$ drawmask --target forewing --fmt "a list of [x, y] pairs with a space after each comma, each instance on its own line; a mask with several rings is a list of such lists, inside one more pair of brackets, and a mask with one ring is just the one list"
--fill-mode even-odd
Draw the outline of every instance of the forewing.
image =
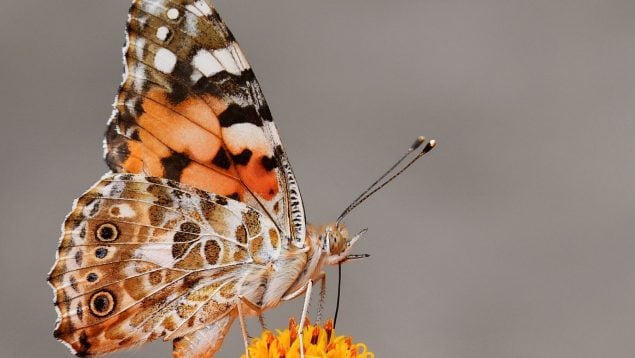
[[[60, 317], [54, 334], [79, 354], [100, 354], [140, 344], [159, 337], [177, 338], [208, 325], [232, 313], [237, 299], [237, 289], [254, 262], [262, 261], [253, 245], [276, 232], [273, 224], [267, 217], [251, 215], [256, 211], [242, 203], [215, 194], [211, 194], [168, 180], [129, 174], [120, 174], [105, 177], [78, 199], [63, 225], [63, 231], [56, 262], [48, 279], [56, 293], [55, 304]], [[271, 246], [267, 252], [275, 252]]]
[[130, 10], [124, 58], [126, 70], [109, 125], [105, 143], [106, 161], [114, 172], [144, 173], [148, 175], [176, 180], [209, 192], [217, 193], [246, 203], [268, 214], [286, 236], [305, 240], [304, 210], [298, 188], [270, 112], [259, 85], [241, 49], [213, 6], [206, 0], [136, 0]]

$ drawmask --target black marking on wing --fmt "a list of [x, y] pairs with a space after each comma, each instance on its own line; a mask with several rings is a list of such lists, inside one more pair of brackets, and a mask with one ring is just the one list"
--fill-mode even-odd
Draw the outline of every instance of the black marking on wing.
[[266, 171], [271, 171], [276, 168], [278, 167], [278, 163], [275, 159], [274, 157], [263, 156], [261, 160], [261, 162]]
[[240, 154], [236, 155], [232, 155], [233, 162], [239, 165], [243, 165], [243, 166], [248, 164], [252, 156], [252, 151], [248, 149], [244, 149]]
[[231, 104], [226, 110], [219, 115], [219, 121], [221, 126], [225, 128], [229, 127], [235, 124], [244, 123], [250, 123], [262, 128], [262, 121], [253, 105], [242, 107], [236, 104]]
[[259, 111], [261, 118], [265, 121], [269, 122], [273, 122], [273, 118], [268, 105], [266, 102], [260, 106]]
[[228, 169], [231, 167], [231, 163], [229, 159], [228, 155], [224, 147], [221, 147], [212, 161], [213, 164], [223, 169]]
[[[186, 79], [190, 77], [193, 72], [193, 67], [188, 63], [182, 60], [178, 60], [170, 76], [173, 79], [178, 79], [180, 80], [171, 80], [170, 83], [171, 87], [171, 91], [168, 92], [167, 97], [168, 100], [171, 104], [176, 105], [180, 103], [189, 97], [190, 86], [186, 83], [181, 80], [180, 79]], [[192, 59], [192, 55], [196, 52], [190, 51], [191, 55], [187, 57]]]
[[161, 162], [165, 169], [165, 178], [173, 180], [180, 180], [183, 169], [187, 167], [191, 161], [191, 160], [188, 156], [181, 153], [174, 152], [168, 157], [161, 159]]

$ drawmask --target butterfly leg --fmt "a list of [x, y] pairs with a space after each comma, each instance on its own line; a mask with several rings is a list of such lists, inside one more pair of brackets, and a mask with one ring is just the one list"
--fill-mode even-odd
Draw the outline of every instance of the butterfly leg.
[[317, 313], [316, 322], [316, 323], [320, 323], [322, 320], [322, 315], [323, 313], [326, 296], [326, 273], [324, 272], [320, 272], [318, 278], [317, 276], [316, 282], [320, 281], [320, 293]]
[[[325, 300], [326, 296], [326, 272], [320, 272], [314, 281], [312, 279], [312, 283], [320, 282], [320, 297], [318, 309], [316, 322], [321, 322], [321, 318], [324, 307]], [[283, 297], [282, 300], [287, 301], [294, 299], [302, 294], [306, 292], [306, 287], [302, 287], [294, 292]]]
[[261, 314], [258, 315], [259, 322], [261, 326], [262, 331], [267, 330], [266, 324], [265, 323], [264, 316]]
[[305, 298], [301, 318], [299, 325], [298, 331], [298, 335], [300, 344], [300, 354], [301, 358], [304, 358], [303, 333], [303, 331], [306, 319], [306, 315], [307, 313], [311, 295], [313, 283], [312, 280], [309, 280], [306, 287], [305, 292]]
[[242, 296], [239, 297], [242, 303], [246, 305], [258, 315], [259, 322], [261, 326], [262, 330], [266, 330], [266, 325], [264, 319], [262, 308], [256, 304], [250, 301], [246, 298]]
[[254, 303], [247, 298], [243, 296], [239, 296], [241, 303], [245, 305], [250, 309], [255, 312], [256, 315], [261, 316], [263, 312], [261, 307], [258, 304]]
[[260, 322], [264, 330], [264, 320], [262, 316], [263, 311], [261, 307], [255, 303], [251, 302], [250, 300], [243, 296], [239, 296], [240, 301], [237, 306], [243, 339], [245, 347], [246, 354], [246, 358], [249, 358], [248, 347], [248, 343], [249, 339], [246, 327], [246, 324], [244, 319], [245, 315], [243, 311], [243, 305], [247, 306], [247, 307], [258, 315]]
[[248, 338], [245, 320], [244, 318], [243, 307], [242, 307], [244, 302], [242, 297], [240, 297], [241, 301], [237, 305], [238, 312], [240, 325], [241, 325], [241, 331], [243, 336], [243, 340], [245, 349], [245, 354], [246, 358], [249, 358], [248, 342]]
[[258, 305], [252, 302], [246, 298], [242, 296], [238, 297], [240, 298], [241, 302], [247, 306], [253, 311], [257, 314], [259, 322], [263, 331], [266, 329], [265, 320], [264, 322], [263, 312], [262, 308]]

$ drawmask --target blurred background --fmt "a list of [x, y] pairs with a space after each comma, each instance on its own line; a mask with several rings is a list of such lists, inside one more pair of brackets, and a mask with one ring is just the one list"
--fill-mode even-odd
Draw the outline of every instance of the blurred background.
[[[369, 233], [356, 250], [373, 255], [369, 259], [344, 266], [342, 303], [337, 330], [367, 343], [378, 357], [468, 357], [472, 358], [595, 357], [632, 357], [635, 353], [635, 51], [635, 2], [628, 0], [538, 0], [534, 1], [402, 0], [216, 0], [217, 8], [240, 42], [263, 87], [300, 184], [310, 222], [321, 223], [335, 219], [342, 209], [400, 155], [419, 133], [438, 140], [438, 148], [347, 218], [351, 231], [369, 227]], [[73, 200], [106, 172], [100, 143], [122, 71], [121, 52], [129, 0], [1, 0], [0, 5], [0, 226], [2, 233], [0, 244], [0, 357], [69, 357], [69, 351], [51, 337], [56, 316], [45, 277], [54, 260], [60, 225]], [[269, 327], [283, 328], [291, 315], [300, 315], [300, 298], [265, 314]], [[112, 357], [170, 357], [171, 345], [160, 342]], [[218, 357], [238, 357], [242, 352], [241, 333], [236, 323]], [[329, 269], [327, 316], [334, 312], [336, 269]], [[250, 334], [259, 335], [259, 324], [249, 319]]]

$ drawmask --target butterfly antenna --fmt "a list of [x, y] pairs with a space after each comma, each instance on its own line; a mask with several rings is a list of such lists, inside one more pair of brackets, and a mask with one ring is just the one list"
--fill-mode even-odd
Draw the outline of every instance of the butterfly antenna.
[[336, 306], [333, 323], [333, 328], [337, 327], [336, 326], [339, 311], [340, 303], [341, 290], [342, 270], [342, 266], [341, 261], [338, 265], [338, 282]]
[[336, 222], [336, 227], [338, 227], [346, 215], [347, 215], [360, 204], [397, 177], [402, 173], [416, 161], [436, 146], [436, 140], [430, 140], [425, 146], [422, 151], [403, 168], [387, 180], [382, 184], [378, 186], [378, 184], [397, 168], [398, 166], [425, 142], [425, 137], [419, 136], [415, 141], [394, 165], [393, 165], [354, 200], [342, 213], [338, 218]]

